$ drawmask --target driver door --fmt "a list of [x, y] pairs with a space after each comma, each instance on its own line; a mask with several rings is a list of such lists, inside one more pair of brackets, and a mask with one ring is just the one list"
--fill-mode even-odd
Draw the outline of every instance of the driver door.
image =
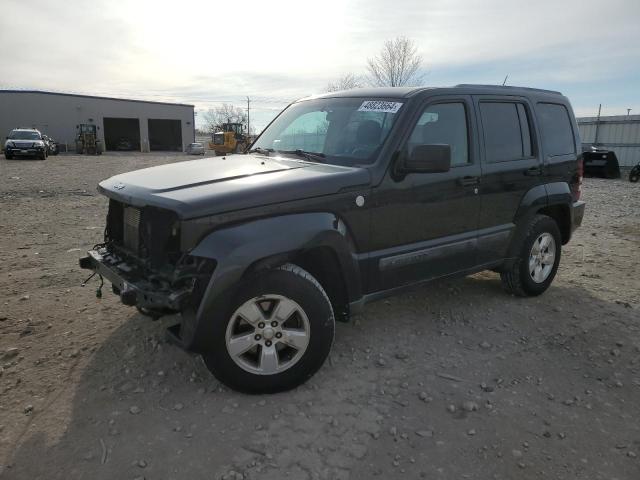
[[393, 178], [391, 165], [382, 183], [373, 191], [372, 224], [372, 250], [369, 261], [370, 282], [368, 292], [384, 290], [468, 270], [475, 265], [477, 252], [477, 232], [480, 210], [479, 192], [480, 170], [473, 104], [470, 96], [430, 98], [417, 116], [400, 151], [409, 152], [418, 144], [448, 144], [451, 148], [451, 169], [446, 173], [410, 173], [402, 178]]

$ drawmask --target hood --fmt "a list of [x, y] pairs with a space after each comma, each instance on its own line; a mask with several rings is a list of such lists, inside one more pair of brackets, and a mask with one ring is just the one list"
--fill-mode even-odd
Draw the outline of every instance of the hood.
[[367, 169], [304, 162], [286, 158], [250, 154], [208, 158], [164, 165], [135, 171], [115, 176], [101, 182], [97, 188], [100, 192], [113, 199], [140, 207], [151, 206], [172, 210], [182, 219], [201, 217], [226, 212], [300, 199], [333, 194], [345, 189], [369, 184], [369, 173]]

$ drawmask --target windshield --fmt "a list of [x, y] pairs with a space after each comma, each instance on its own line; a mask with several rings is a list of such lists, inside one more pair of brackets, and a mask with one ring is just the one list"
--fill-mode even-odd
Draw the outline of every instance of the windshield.
[[308, 153], [306, 159], [344, 166], [373, 163], [386, 139], [398, 115], [403, 102], [362, 98], [323, 98], [296, 103], [287, 108], [261, 135], [253, 145], [252, 150], [272, 151], [286, 153]]
[[23, 140], [40, 140], [41, 138], [39, 132], [29, 131], [12, 131], [8, 138], [10, 139]]

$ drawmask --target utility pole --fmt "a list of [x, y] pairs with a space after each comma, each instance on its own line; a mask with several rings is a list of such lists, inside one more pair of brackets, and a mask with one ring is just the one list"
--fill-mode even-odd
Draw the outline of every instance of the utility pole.
[[631, 115], [630, 114], [631, 109], [632, 110], [631, 108], [627, 108], [627, 116]]
[[595, 136], [594, 141], [594, 145], [597, 145], [598, 143], [598, 136], [600, 124], [601, 108], [601, 106], [603, 105], [599, 104], [598, 114], [597, 116], [596, 123]]
[[247, 137], [251, 136], [250, 135], [250, 99], [247, 95]]

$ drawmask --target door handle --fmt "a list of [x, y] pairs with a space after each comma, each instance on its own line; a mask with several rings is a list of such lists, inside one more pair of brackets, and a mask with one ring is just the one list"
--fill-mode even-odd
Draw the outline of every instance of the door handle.
[[480, 183], [480, 177], [476, 176], [465, 176], [461, 178], [458, 178], [457, 182], [459, 185], [466, 186], [476, 185]]
[[540, 167], [532, 167], [524, 171], [524, 175], [529, 176], [534, 176], [541, 175], [542, 171], [541, 171]]

